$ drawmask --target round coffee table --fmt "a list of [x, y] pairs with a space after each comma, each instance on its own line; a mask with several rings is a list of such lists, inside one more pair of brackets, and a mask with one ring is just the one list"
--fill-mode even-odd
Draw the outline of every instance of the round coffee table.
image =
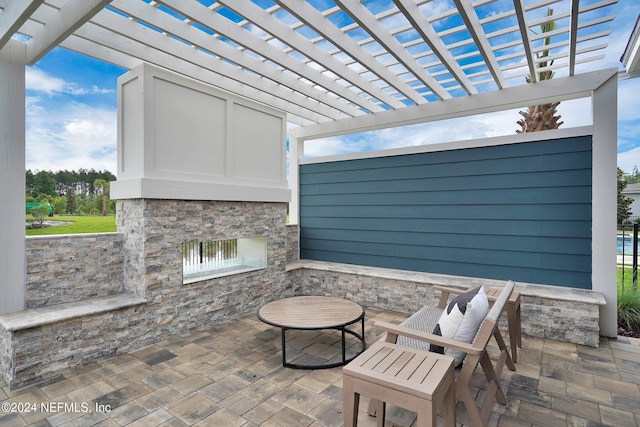
[[[364, 335], [364, 322], [365, 312], [362, 306], [351, 301], [339, 298], [319, 296], [297, 296], [274, 301], [266, 304], [259, 309], [258, 318], [267, 324], [281, 328], [282, 346], [282, 359], [284, 367], [303, 369], [319, 369], [332, 368], [345, 365], [365, 350], [366, 346]], [[318, 365], [305, 365], [290, 363], [286, 361], [286, 330], [322, 330], [332, 329], [341, 331], [342, 360], [338, 362]], [[362, 347], [356, 354], [346, 359], [346, 334], [350, 334], [360, 340]], [[361, 334], [348, 329], [347, 326], [357, 323], [361, 321], [362, 329]]]

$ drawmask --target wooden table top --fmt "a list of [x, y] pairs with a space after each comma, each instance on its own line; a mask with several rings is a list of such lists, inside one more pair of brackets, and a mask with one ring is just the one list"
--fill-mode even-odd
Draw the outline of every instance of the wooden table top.
[[259, 319], [274, 326], [298, 329], [320, 329], [344, 326], [358, 321], [364, 313], [364, 309], [357, 303], [344, 299], [334, 297], [314, 296], [298, 296], [278, 300], [268, 303], [261, 307], [258, 313]]

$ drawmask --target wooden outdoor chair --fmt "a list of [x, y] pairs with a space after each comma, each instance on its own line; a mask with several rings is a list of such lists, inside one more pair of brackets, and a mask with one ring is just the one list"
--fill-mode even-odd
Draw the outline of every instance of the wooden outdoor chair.
[[[504, 340], [498, 328], [498, 321], [514, 288], [514, 283], [510, 281], [505, 286], [488, 313], [471, 344], [442, 337], [431, 333], [446, 305], [448, 295], [441, 297], [439, 307], [425, 307], [408, 319], [401, 325], [396, 325], [385, 322], [376, 322], [374, 326], [387, 332], [386, 341], [418, 349], [428, 349], [430, 344], [465, 352], [466, 356], [456, 373], [455, 390], [456, 394], [463, 402], [474, 427], [482, 427], [486, 425], [494, 402], [507, 403], [505, 395], [499, 383], [504, 366], [508, 365], [511, 370], [515, 370], [515, 366], [512, 361]], [[472, 376], [479, 364], [482, 368], [488, 385], [482, 404], [479, 407], [472, 393], [470, 384]], [[384, 424], [385, 403], [372, 398], [368, 411], [369, 415], [379, 414], [378, 426]], [[496, 338], [500, 352], [494, 365], [487, 351], [487, 346], [492, 336]], [[458, 293], [465, 291], [445, 288], [445, 292]]]

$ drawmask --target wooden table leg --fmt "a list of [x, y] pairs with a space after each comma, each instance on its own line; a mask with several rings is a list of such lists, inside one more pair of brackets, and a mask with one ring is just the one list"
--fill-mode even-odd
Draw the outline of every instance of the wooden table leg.
[[347, 376], [343, 376], [343, 419], [344, 427], [356, 427], [357, 423], [360, 394], [354, 392], [353, 380]]

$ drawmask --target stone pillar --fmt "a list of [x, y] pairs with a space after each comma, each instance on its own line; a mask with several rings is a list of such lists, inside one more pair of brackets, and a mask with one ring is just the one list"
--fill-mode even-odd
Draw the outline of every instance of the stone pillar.
[[10, 40], [0, 51], [0, 195], [2, 195], [2, 209], [0, 209], [0, 274], [0, 294], [0, 314], [23, 310], [25, 302], [26, 275], [25, 234], [25, 65], [25, 46], [21, 43]]

